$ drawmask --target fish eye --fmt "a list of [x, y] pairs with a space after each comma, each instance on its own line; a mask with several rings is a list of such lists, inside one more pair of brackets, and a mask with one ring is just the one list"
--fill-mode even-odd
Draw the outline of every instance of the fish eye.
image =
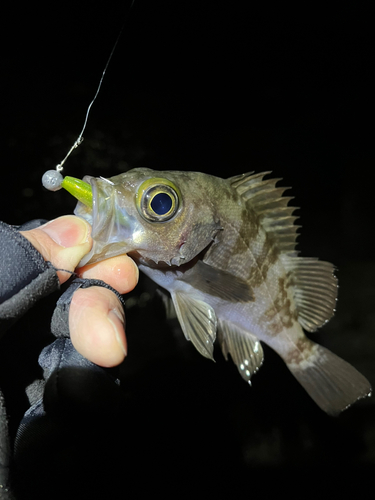
[[159, 178], [155, 178], [144, 181], [139, 188], [136, 197], [136, 202], [139, 213], [145, 219], [152, 222], [164, 222], [173, 218], [179, 209], [181, 197], [179, 190], [172, 182], [166, 179]]
[[173, 205], [173, 200], [170, 194], [168, 193], [163, 192], [159, 192], [152, 198], [151, 203], [151, 207], [156, 214], [160, 216], [164, 216], [165, 214], [169, 213]]

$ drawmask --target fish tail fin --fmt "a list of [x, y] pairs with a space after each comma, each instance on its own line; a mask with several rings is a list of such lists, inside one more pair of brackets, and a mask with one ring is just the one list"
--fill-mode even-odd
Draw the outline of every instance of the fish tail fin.
[[337, 415], [361, 398], [371, 395], [371, 386], [368, 380], [351, 365], [327, 349], [307, 339], [302, 350], [299, 349], [284, 358], [289, 369], [299, 382], [321, 409], [330, 415], [336, 416]]

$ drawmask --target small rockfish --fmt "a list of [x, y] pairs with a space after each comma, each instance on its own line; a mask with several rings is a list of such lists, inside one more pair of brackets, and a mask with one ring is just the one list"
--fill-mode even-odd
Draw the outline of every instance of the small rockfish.
[[334, 416], [360, 398], [370, 395], [371, 387], [367, 379], [348, 363], [306, 337], [303, 330], [313, 332], [326, 323], [334, 314], [337, 292], [337, 281], [332, 264], [313, 258], [300, 257], [295, 249], [297, 229], [293, 207], [287, 206], [291, 198], [282, 196], [286, 188], [275, 187], [278, 179], [263, 180], [266, 173], [240, 175], [225, 179], [196, 172], [163, 171], [158, 172], [145, 168], [137, 168], [109, 179], [86, 177], [85, 181], [91, 185], [90, 202], [79, 202], [75, 211], [93, 226], [94, 247], [82, 265], [127, 252], [147, 276], [170, 293], [183, 333], [203, 356], [212, 358], [216, 336], [226, 359], [230, 355], [244, 380], [248, 382], [264, 362], [261, 341], [268, 345], [282, 357], [288, 368], [317, 404], [328, 413]]

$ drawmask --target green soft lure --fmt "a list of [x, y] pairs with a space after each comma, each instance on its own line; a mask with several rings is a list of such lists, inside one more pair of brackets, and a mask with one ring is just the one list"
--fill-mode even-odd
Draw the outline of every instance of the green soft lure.
[[71, 194], [78, 200], [88, 207], [92, 208], [93, 199], [91, 186], [86, 182], [80, 179], [74, 178], [75, 177], [65, 176], [61, 184], [61, 187], [68, 191]]

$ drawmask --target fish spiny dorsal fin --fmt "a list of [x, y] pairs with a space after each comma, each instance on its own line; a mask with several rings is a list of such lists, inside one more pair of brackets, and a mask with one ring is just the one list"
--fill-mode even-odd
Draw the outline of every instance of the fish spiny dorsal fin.
[[322, 326], [334, 315], [336, 304], [338, 286], [337, 285], [337, 279], [334, 274], [335, 267], [330, 263], [318, 260], [317, 258], [310, 258], [283, 256], [282, 260], [292, 287], [294, 290], [294, 297], [298, 313], [298, 321], [305, 330], [312, 332]]
[[255, 173], [249, 173], [229, 178], [228, 181], [247, 202], [251, 209], [255, 211], [259, 218], [261, 224], [266, 231], [272, 234], [281, 253], [286, 253], [292, 256], [296, 256], [299, 253], [295, 251], [297, 232], [300, 226], [294, 224], [297, 217], [292, 215], [298, 207], [289, 207], [288, 204], [293, 197], [283, 197], [283, 193], [290, 187], [276, 187], [277, 182], [281, 180], [280, 178], [263, 180], [265, 176], [271, 173], [271, 171], [254, 174]]

